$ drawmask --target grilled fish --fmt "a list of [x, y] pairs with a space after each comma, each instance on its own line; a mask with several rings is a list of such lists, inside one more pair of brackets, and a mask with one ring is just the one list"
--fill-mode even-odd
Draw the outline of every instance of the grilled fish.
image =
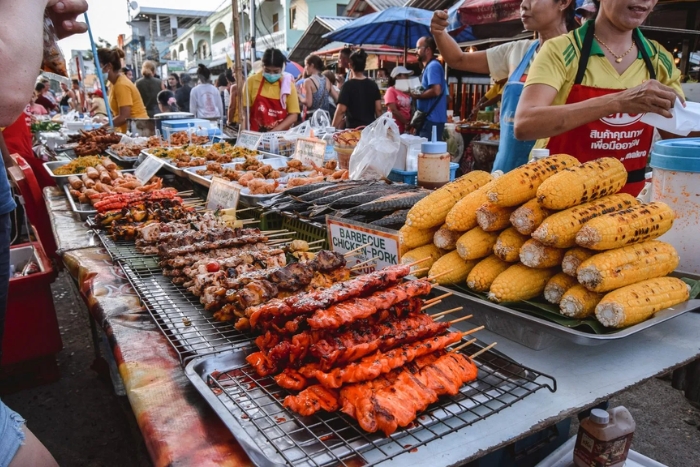
[[404, 210], [400, 210], [374, 221], [369, 223], [373, 225], [385, 227], [402, 226], [405, 222], [408, 211], [409, 213], [409, 208]]
[[402, 209], [407, 209], [411, 207], [430, 193], [428, 190], [418, 190], [414, 191], [402, 192], [389, 194], [365, 203], [350, 209], [351, 212], [356, 213], [385, 212], [391, 212]]

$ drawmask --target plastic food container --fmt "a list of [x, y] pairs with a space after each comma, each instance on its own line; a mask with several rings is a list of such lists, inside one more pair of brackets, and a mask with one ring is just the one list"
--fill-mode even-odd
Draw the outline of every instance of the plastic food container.
[[441, 187], [450, 181], [450, 172], [451, 156], [447, 150], [447, 142], [437, 141], [436, 128], [434, 125], [432, 131], [432, 141], [421, 143], [421, 152], [418, 157], [418, 171], [417, 184], [425, 188], [434, 189]]
[[677, 250], [680, 256], [680, 261], [677, 271], [683, 273], [700, 274], [700, 245], [695, 237], [700, 230], [700, 159], [698, 155], [700, 151], [700, 138], [661, 140], [655, 144], [651, 153], [651, 165], [653, 171], [651, 201], [660, 201], [665, 203], [675, 210], [677, 216], [672, 229], [658, 239], [672, 244]]

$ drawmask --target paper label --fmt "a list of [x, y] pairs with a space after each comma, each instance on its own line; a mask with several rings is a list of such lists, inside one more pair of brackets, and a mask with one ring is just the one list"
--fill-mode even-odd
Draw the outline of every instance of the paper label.
[[399, 237], [398, 232], [358, 222], [326, 216], [329, 235], [329, 241], [332, 251], [346, 253], [366, 245], [362, 250], [348, 259], [348, 268], [375, 258], [375, 261], [369, 262], [357, 272], [364, 274], [392, 265], [399, 264], [400, 260]]
[[314, 164], [318, 167], [323, 167], [326, 148], [326, 142], [322, 140], [311, 138], [299, 138], [296, 142], [295, 152], [294, 153], [293, 158], [301, 161], [305, 165], [310, 165]]
[[579, 426], [579, 430], [574, 450], [574, 457], [577, 458], [586, 465], [593, 467], [609, 467], [613, 465], [619, 465], [623, 464], [627, 457], [633, 437], [633, 433], [608, 441], [603, 441], [596, 438]]
[[237, 147], [243, 147], [252, 150], [257, 150], [259, 146], [262, 137], [262, 133], [250, 131], [243, 130], [239, 132], [235, 145]]
[[206, 208], [213, 211], [219, 209], [237, 208], [238, 203], [240, 196], [240, 188], [233, 183], [219, 177], [214, 176], [212, 179], [207, 198]]
[[141, 183], [145, 185], [162, 167], [165, 161], [159, 158], [150, 155], [135, 169], [134, 175]]

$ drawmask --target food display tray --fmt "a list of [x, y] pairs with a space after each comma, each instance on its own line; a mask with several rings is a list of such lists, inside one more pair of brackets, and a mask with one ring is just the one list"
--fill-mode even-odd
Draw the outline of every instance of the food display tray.
[[[420, 415], [409, 428], [399, 430], [387, 438], [381, 433], [367, 433], [359, 427], [355, 420], [341, 412], [331, 413], [322, 412], [308, 417], [302, 417], [283, 407], [282, 403], [288, 392], [278, 386], [271, 377], [260, 377], [245, 360], [248, 351], [234, 351], [191, 360], [185, 370], [188, 378], [226, 425], [254, 463], [259, 466], [272, 466], [293, 465], [298, 466], [355, 465], [372, 466], [409, 452], [446, 435], [474, 424], [511, 406], [543, 388], [556, 392], [556, 382], [553, 378], [514, 362], [499, 352], [488, 351], [475, 359], [479, 372], [477, 380], [464, 386], [456, 396], [444, 396]], [[469, 356], [484, 346], [474, 344], [462, 350]], [[398, 460], [399, 465], [410, 465], [409, 459]]]
[[79, 216], [81, 220], [85, 221], [91, 216], [97, 214], [97, 210], [91, 205], [88, 205], [77, 202], [70, 193], [70, 185], [66, 183], [62, 185], [65, 194], [68, 199], [70, 205], [73, 212]]
[[[187, 177], [194, 183], [196, 183], [208, 188], [210, 187], [213, 176], [211, 175], [200, 175], [195, 172], [206, 169], [206, 165], [201, 166], [191, 167], [184, 169]], [[261, 155], [256, 157], [276, 169], [286, 166], [286, 159], [279, 156], [269, 155]], [[244, 161], [243, 159], [234, 159], [233, 161], [222, 165], [223, 168], [234, 168], [236, 164], [238, 164]], [[285, 181], [290, 176], [286, 176]]]
[[58, 175], [54, 174], [54, 170], [58, 168], [68, 164], [71, 160], [63, 160], [61, 161], [56, 161], [46, 162], [43, 164], [46, 171], [59, 187], [67, 184], [68, 177], [74, 174], [64, 175]]
[[484, 325], [491, 331], [535, 350], [542, 350], [552, 345], [561, 339], [580, 345], [595, 346], [622, 339], [640, 332], [690, 311], [700, 311], [700, 299], [690, 300], [670, 308], [659, 311], [651, 318], [641, 323], [617, 331], [604, 334], [599, 334], [573, 329], [551, 321], [470, 295], [454, 288], [439, 286], [435, 288], [454, 293], [453, 297], [443, 300], [453, 304], [463, 305], [469, 313], [474, 315], [472, 322]]
[[138, 156], [134, 157], [123, 157], [119, 155], [112, 150], [108, 148], [105, 152], [112, 160], [118, 164], [123, 167], [131, 167], [137, 162], [139, 158]]

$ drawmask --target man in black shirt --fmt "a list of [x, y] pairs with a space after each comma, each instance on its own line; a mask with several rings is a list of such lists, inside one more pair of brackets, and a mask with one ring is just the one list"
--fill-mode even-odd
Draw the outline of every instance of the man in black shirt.
[[191, 77], [186, 72], [180, 75], [180, 80], [182, 84], [180, 88], [176, 90], [175, 95], [178, 107], [183, 112], [189, 112], [190, 96], [192, 88], [190, 85], [191, 81]]

